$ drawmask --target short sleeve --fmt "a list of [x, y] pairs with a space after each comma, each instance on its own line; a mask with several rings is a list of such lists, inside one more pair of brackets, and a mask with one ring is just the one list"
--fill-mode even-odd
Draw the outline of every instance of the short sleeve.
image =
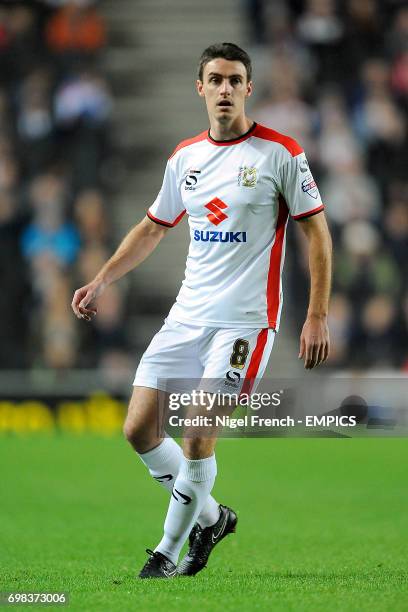
[[182, 200], [180, 193], [178, 189], [176, 173], [172, 166], [168, 160], [165, 172], [162, 186], [154, 202], [147, 212], [147, 216], [153, 221], [161, 225], [168, 227], [174, 227], [181, 219], [186, 212]]
[[291, 215], [295, 219], [301, 219], [315, 214], [323, 210], [324, 208], [318, 188], [311, 172], [304, 151], [292, 157], [280, 167], [280, 189], [282, 194], [285, 199]]

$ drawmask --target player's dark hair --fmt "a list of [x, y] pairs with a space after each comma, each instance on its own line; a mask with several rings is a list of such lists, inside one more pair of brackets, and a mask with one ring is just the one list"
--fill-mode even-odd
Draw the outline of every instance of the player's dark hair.
[[221, 58], [231, 61], [239, 61], [246, 67], [247, 79], [250, 82], [252, 74], [252, 66], [250, 57], [246, 52], [234, 43], [223, 42], [223, 43], [214, 44], [205, 49], [200, 58], [198, 69], [198, 77], [202, 82], [204, 68], [207, 63], [214, 59]]

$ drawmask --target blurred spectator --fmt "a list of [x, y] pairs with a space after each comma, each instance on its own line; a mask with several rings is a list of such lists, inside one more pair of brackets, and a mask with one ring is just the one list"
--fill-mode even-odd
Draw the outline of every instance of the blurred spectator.
[[17, 132], [19, 139], [19, 152], [25, 172], [29, 177], [42, 171], [51, 163], [54, 153], [54, 129], [51, 104], [51, 74], [44, 68], [39, 68], [32, 72], [22, 81], [17, 98]]
[[401, 277], [406, 287], [408, 287], [408, 193], [404, 200], [403, 193], [396, 192], [393, 197], [385, 214], [385, 236], [389, 251], [393, 256], [401, 271]]
[[94, 54], [102, 48], [106, 42], [106, 31], [104, 21], [95, 8], [90, 0], [70, 0], [57, 11], [50, 19], [46, 31], [46, 38], [50, 50], [69, 58], [81, 58]]
[[345, 291], [352, 301], [354, 308], [360, 308], [366, 299], [373, 293], [379, 292], [384, 293], [388, 292], [393, 298], [397, 297], [401, 286], [401, 281], [395, 261], [384, 247], [381, 236], [374, 226], [365, 221], [354, 221], [346, 225], [342, 233], [342, 247], [335, 254], [335, 285]]
[[392, 27], [387, 34], [386, 46], [388, 53], [392, 59], [394, 59], [407, 52], [408, 48], [408, 6], [401, 6], [396, 12], [394, 16]]
[[346, 169], [336, 172], [332, 172], [321, 181], [321, 188], [322, 196], [325, 202], [329, 203], [327, 210], [327, 215], [330, 221], [339, 225], [358, 219], [364, 219], [374, 221], [379, 219], [381, 207], [380, 194], [377, 186], [373, 178], [365, 173], [357, 160], [354, 165]]
[[122, 355], [120, 359], [122, 364], [128, 359], [127, 352], [129, 348], [123, 323], [125, 315], [124, 310], [124, 296], [122, 286], [116, 285], [110, 285], [98, 301], [98, 315], [82, 333], [81, 346], [80, 352], [81, 356], [81, 363], [86, 367], [99, 367], [103, 361], [112, 359], [115, 354], [115, 359]]
[[399, 355], [402, 348], [398, 339], [396, 323], [396, 317], [397, 313], [396, 306], [392, 299], [387, 295], [381, 293], [370, 298], [365, 304], [362, 311], [360, 320], [351, 343], [354, 349], [352, 353], [352, 363], [360, 367], [377, 367], [382, 368], [399, 366]]
[[75, 261], [80, 244], [78, 231], [72, 223], [66, 221], [64, 217], [65, 207], [65, 186], [62, 179], [54, 175], [46, 174], [35, 179], [31, 191], [32, 205], [35, 211], [34, 218], [24, 231], [22, 237], [22, 252], [31, 261], [34, 268], [36, 267], [36, 259], [45, 255], [54, 260], [62, 269]]
[[408, 51], [406, 51], [398, 57], [393, 66], [391, 76], [391, 83], [395, 94], [401, 98], [401, 103], [407, 102], [408, 94]]
[[17, 82], [20, 78], [24, 77], [43, 56], [43, 48], [37, 11], [28, 4], [16, 3], [11, 3], [4, 7], [0, 7], [0, 82], [11, 84]]
[[102, 349], [105, 349], [121, 347], [125, 342], [123, 334], [124, 332], [123, 323], [124, 307], [122, 288], [118, 284], [109, 286], [101, 297], [98, 306], [98, 316], [93, 321], [93, 325], [96, 333], [97, 339]]
[[7, 26], [7, 13], [6, 9], [0, 6], [0, 48], [3, 52], [9, 44], [10, 39]]
[[340, 293], [333, 293], [331, 300], [330, 310], [328, 323], [330, 330], [331, 348], [329, 360], [330, 365], [338, 367], [343, 367], [347, 366], [349, 359], [349, 345], [353, 327], [353, 311], [351, 303], [345, 295]]
[[380, 50], [383, 45], [384, 41], [385, 24], [380, 9], [381, 4], [376, 0], [348, 0], [346, 4], [344, 45], [342, 49], [342, 54], [340, 64], [342, 71], [343, 81], [346, 87], [350, 88], [356, 84], [356, 80], [353, 75], [357, 76], [362, 65], [369, 56]]
[[55, 268], [52, 277], [52, 281], [49, 285], [43, 297], [44, 301], [42, 313], [42, 335], [41, 339], [43, 359], [42, 366], [60, 369], [63, 368], [71, 368], [75, 366], [77, 357], [77, 332], [74, 319], [71, 314], [70, 303], [72, 291], [72, 287], [67, 277]]
[[318, 146], [320, 162], [327, 171], [335, 173], [339, 171], [341, 173], [351, 170], [360, 164], [362, 151], [358, 140], [352, 130], [346, 111], [345, 104], [338, 91], [332, 90], [327, 91], [323, 91], [319, 101], [320, 132], [318, 140]]
[[17, 162], [10, 150], [10, 153], [4, 153], [0, 158], [0, 190], [13, 192], [18, 186], [19, 170]]
[[318, 68], [317, 73], [317, 80], [334, 81], [340, 76], [340, 66], [338, 58], [342, 48], [342, 41], [344, 33], [344, 26], [340, 18], [336, 13], [336, 4], [334, 0], [306, 0], [306, 6], [304, 11], [298, 20], [297, 26], [299, 37], [309, 48], [315, 57]]
[[107, 219], [106, 219], [102, 194], [96, 189], [89, 189], [79, 193], [74, 204], [74, 212], [78, 227], [83, 243], [87, 246], [92, 244], [101, 245], [106, 244], [108, 235]]
[[72, 164], [76, 189], [91, 187], [99, 182], [99, 169], [102, 162], [106, 144], [106, 126], [111, 112], [112, 102], [106, 83], [102, 77], [93, 72], [84, 71], [71, 76], [60, 84], [55, 94], [55, 117], [64, 157], [68, 154]]
[[354, 104], [353, 114], [354, 126], [357, 134], [365, 145], [367, 152], [368, 169], [375, 175], [380, 182], [380, 186], [385, 189], [388, 182], [394, 177], [404, 177], [406, 172], [406, 139], [407, 127], [406, 118], [394, 100], [392, 95], [389, 65], [383, 60], [372, 58], [363, 63], [362, 74], [362, 92], [358, 102]]
[[267, 43], [276, 45], [290, 37], [291, 28], [290, 15], [290, 11], [286, 3], [282, 0], [274, 0], [270, 3], [263, 0], [246, 0], [246, 10], [250, 20], [251, 26], [251, 37], [254, 43], [259, 43], [263, 44]]
[[77, 285], [81, 286], [89, 282], [88, 278], [93, 278], [101, 268], [107, 260], [109, 256], [109, 251], [100, 244], [92, 243], [87, 245], [80, 251], [76, 268], [78, 279]]
[[36, 220], [25, 229], [22, 238], [22, 249], [24, 255], [32, 260], [35, 268], [35, 259], [43, 254], [47, 254], [52, 257], [62, 266], [70, 264], [74, 261], [78, 251], [79, 245], [79, 236], [74, 226], [69, 223], [63, 223], [61, 218], [54, 211], [45, 209], [42, 214], [38, 216]]
[[355, 127], [358, 133], [368, 142], [378, 139], [392, 141], [395, 137], [399, 140], [403, 138], [405, 125], [403, 117], [393, 99], [390, 87], [391, 81], [390, 66], [386, 61], [376, 58], [371, 58], [362, 65], [362, 94], [359, 101], [355, 106], [356, 122]]
[[94, 125], [103, 124], [109, 117], [112, 105], [105, 81], [98, 75], [94, 73], [86, 71], [73, 75], [68, 79], [63, 82], [57, 90], [55, 96], [55, 114], [57, 123], [63, 126], [71, 126], [82, 120], [90, 125]]

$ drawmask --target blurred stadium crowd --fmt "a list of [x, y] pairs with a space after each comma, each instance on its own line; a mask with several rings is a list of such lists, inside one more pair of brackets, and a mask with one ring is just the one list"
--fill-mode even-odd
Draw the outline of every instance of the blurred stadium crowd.
[[[304, 0], [248, 0], [246, 4], [255, 52], [257, 86], [264, 84], [263, 96], [257, 100], [255, 116], [258, 120], [298, 139], [305, 149], [323, 198], [334, 241], [334, 281], [329, 325], [332, 339], [331, 365], [337, 367], [390, 367], [408, 371], [408, 21], [408, 5], [402, 2], [371, 0]], [[289, 294], [286, 304], [297, 326], [303, 322], [307, 296], [306, 255], [300, 231], [289, 234], [288, 252], [296, 241], [300, 247], [290, 259]]]
[[[408, 8], [398, 1], [360, 0], [243, 0], [249, 25], [258, 97], [252, 115], [259, 121], [298, 139], [305, 149], [324, 200], [334, 240], [335, 264], [330, 321], [333, 367], [391, 367], [408, 371], [408, 141]], [[126, 316], [123, 289], [111, 286], [100, 301], [98, 315], [92, 325], [79, 327], [69, 308], [73, 289], [89, 281], [113, 249], [112, 212], [106, 208], [111, 189], [109, 166], [113, 146], [109, 139], [112, 98], [99, 58], [107, 43], [107, 27], [96, 4], [89, 0], [60, 0], [4, 1], [0, 2], [0, 274], [3, 297], [0, 302], [0, 368], [93, 368], [130, 367], [130, 350], [122, 322]], [[303, 321], [307, 295], [307, 259], [301, 234], [293, 223], [288, 239], [286, 308], [297, 326]]]
[[109, 290], [101, 302], [98, 320], [91, 327], [83, 326], [79, 330], [70, 308], [73, 287], [87, 283], [111, 252], [110, 221], [106, 205], [110, 184], [106, 179], [111, 147], [109, 139], [109, 123], [112, 101], [108, 85], [99, 66], [99, 56], [107, 41], [106, 26], [95, 5], [87, 1], [42, 0], [35, 2], [1, 2], [0, 7], [0, 271], [2, 294], [0, 305], [0, 368], [49, 367], [53, 368], [98, 367], [103, 361], [123, 352], [126, 344], [121, 325], [122, 296], [115, 287]]

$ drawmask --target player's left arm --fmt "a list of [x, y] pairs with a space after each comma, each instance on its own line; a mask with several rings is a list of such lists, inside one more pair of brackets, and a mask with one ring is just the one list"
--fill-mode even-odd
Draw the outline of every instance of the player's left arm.
[[300, 338], [299, 358], [304, 359], [305, 369], [312, 369], [326, 360], [329, 354], [330, 346], [329, 332], [327, 320], [331, 285], [332, 263], [332, 243], [324, 212], [320, 212], [317, 214], [298, 221], [308, 241], [309, 253], [310, 287], [310, 295], [307, 315]]

